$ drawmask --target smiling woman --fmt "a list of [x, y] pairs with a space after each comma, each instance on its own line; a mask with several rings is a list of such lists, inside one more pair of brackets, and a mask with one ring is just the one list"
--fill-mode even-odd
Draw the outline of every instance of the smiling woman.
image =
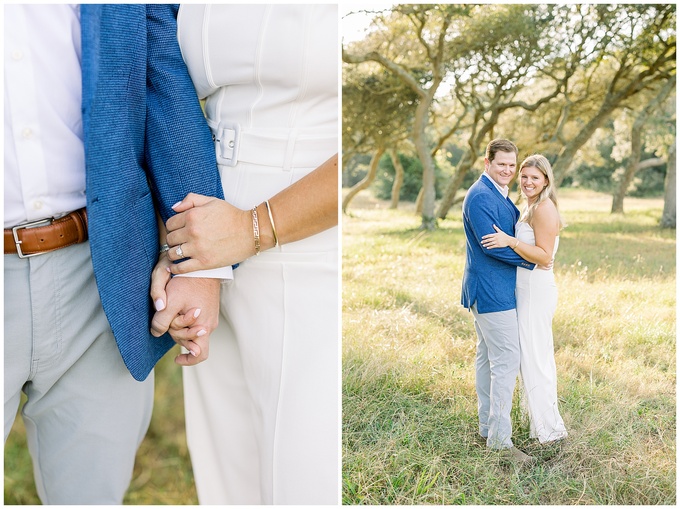
[[520, 369], [524, 390], [523, 404], [530, 418], [530, 436], [544, 443], [562, 439], [568, 434], [558, 410], [557, 393], [557, 380], [553, 341], [552, 321], [557, 305], [557, 291], [552, 266], [559, 244], [558, 234], [562, 224], [557, 207], [557, 200], [552, 184], [554, 180], [550, 163], [542, 154], [531, 155], [523, 161], [520, 168], [521, 191], [527, 203], [515, 230], [516, 238], [508, 235], [496, 228], [498, 233], [484, 236], [481, 244], [488, 249], [510, 247], [526, 260], [542, 266], [532, 271], [521, 267], [517, 268], [516, 292], [520, 347]]

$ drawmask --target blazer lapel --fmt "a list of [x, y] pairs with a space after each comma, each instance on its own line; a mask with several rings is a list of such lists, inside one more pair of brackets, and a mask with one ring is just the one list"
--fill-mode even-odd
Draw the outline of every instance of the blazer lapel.
[[480, 179], [487, 187], [491, 189], [495, 196], [501, 200], [506, 207], [512, 214], [516, 222], [519, 217], [518, 214], [518, 209], [510, 199], [503, 196], [496, 187], [485, 174], [480, 175]]
[[504, 200], [505, 201], [507, 206], [511, 211], [513, 215], [515, 223], [519, 220], [519, 211], [515, 204], [511, 201], [509, 197]]

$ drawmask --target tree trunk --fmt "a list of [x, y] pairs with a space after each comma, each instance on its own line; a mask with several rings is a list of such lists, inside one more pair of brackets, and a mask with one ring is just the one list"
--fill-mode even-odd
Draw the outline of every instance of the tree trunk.
[[398, 207], [400, 192], [401, 187], [403, 183], [404, 173], [404, 169], [399, 158], [397, 150], [393, 148], [390, 152], [391, 157], [395, 171], [395, 175], [391, 193], [391, 202], [390, 209], [397, 209]]
[[424, 189], [421, 185], [421, 188], [418, 194], [415, 204], [415, 211], [416, 215], [422, 215], [423, 205]]
[[492, 113], [477, 132], [475, 128], [468, 140], [468, 150], [461, 160], [455, 174], [449, 182], [443, 199], [438, 210], [437, 217], [444, 219], [450, 209], [456, 201], [455, 196], [469, 170], [473, 167], [478, 157], [480, 150], [480, 146], [488, 134], [492, 140], [494, 128], [497, 123], [502, 110], [496, 100], [487, 111]]
[[579, 134], [567, 143], [565, 145], [560, 152], [557, 159], [552, 167], [554, 175], [556, 187], [560, 187], [569, 170], [575, 156], [578, 151], [590, 138], [597, 129], [602, 126], [614, 110], [614, 106], [603, 104], [598, 114], [589, 121]]
[[626, 194], [635, 174], [640, 168], [640, 160], [642, 149], [642, 130], [649, 117], [666, 98], [675, 87], [676, 80], [674, 76], [660, 89], [658, 93], [645, 107], [639, 114], [634, 122], [631, 132], [631, 152], [630, 157], [619, 187], [614, 193], [611, 212], [614, 213], [623, 213], [623, 202]]
[[667, 171], [665, 181], [665, 187], [664, 206], [660, 224], [662, 228], [676, 228], [676, 147], [674, 142], [669, 149], [667, 167]]
[[365, 189], [374, 181], [377, 173], [377, 170], [380, 159], [386, 150], [383, 146], [379, 146], [373, 156], [371, 160], [368, 173], [363, 179], [350, 189], [350, 190], [343, 200], [342, 205], [342, 210], [345, 214], [350, 201], [355, 197], [356, 194]]
[[416, 111], [413, 134], [414, 134], [414, 143], [423, 168], [422, 205], [422, 218], [421, 229], [432, 230], [436, 228], [436, 220], [434, 216], [435, 196], [435, 177], [434, 162], [430, 152], [426, 131], [429, 118], [429, 110], [431, 103], [433, 94], [431, 90], [425, 98], [421, 99]]
[[[662, 165], [667, 162], [660, 158], [651, 158], [640, 162], [635, 166], [633, 173], [628, 179], [628, 186], [632, 178], [637, 172], [644, 169]], [[623, 202], [626, 193], [621, 191], [624, 187], [620, 186], [615, 193], [614, 196], [611, 213], [623, 213]], [[617, 202], [617, 199], [620, 199], [621, 210], [615, 210], [615, 206]], [[629, 170], [627, 168], [626, 172]], [[623, 177], [626, 178], [626, 175]]]
[[614, 192], [612, 204], [611, 213], [623, 213], [623, 201], [629, 187], [638, 168], [642, 149], [641, 134], [642, 128], [646, 117], [641, 114], [634, 123], [631, 133], [631, 153], [626, 167], [620, 183], [618, 189]]
[[467, 151], [459, 163], [455, 173], [449, 182], [445, 191], [436, 216], [441, 219], [445, 219], [450, 209], [455, 202], [455, 197], [465, 177], [474, 164], [471, 160], [469, 152]]

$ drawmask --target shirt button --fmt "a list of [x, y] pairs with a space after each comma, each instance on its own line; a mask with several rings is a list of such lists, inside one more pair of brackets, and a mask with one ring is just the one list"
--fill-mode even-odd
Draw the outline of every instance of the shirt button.
[[12, 58], [16, 61], [20, 60], [22, 59], [24, 55], [22, 51], [18, 50], [16, 50], [12, 52]]
[[33, 130], [30, 128], [25, 128], [22, 130], [22, 134], [23, 138], [28, 139], [32, 137], [33, 135]]
[[41, 209], [43, 206], [43, 202], [40, 200], [35, 200], [33, 204], [34, 209], [37, 210]]

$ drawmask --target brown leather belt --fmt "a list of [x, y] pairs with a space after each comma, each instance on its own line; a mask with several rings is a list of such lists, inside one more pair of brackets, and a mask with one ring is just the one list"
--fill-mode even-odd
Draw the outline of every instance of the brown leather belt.
[[57, 219], [49, 219], [27, 223], [8, 229], [4, 229], [4, 254], [18, 254], [19, 258], [24, 258], [56, 250], [86, 241], [88, 237], [86, 208], [82, 208]]

